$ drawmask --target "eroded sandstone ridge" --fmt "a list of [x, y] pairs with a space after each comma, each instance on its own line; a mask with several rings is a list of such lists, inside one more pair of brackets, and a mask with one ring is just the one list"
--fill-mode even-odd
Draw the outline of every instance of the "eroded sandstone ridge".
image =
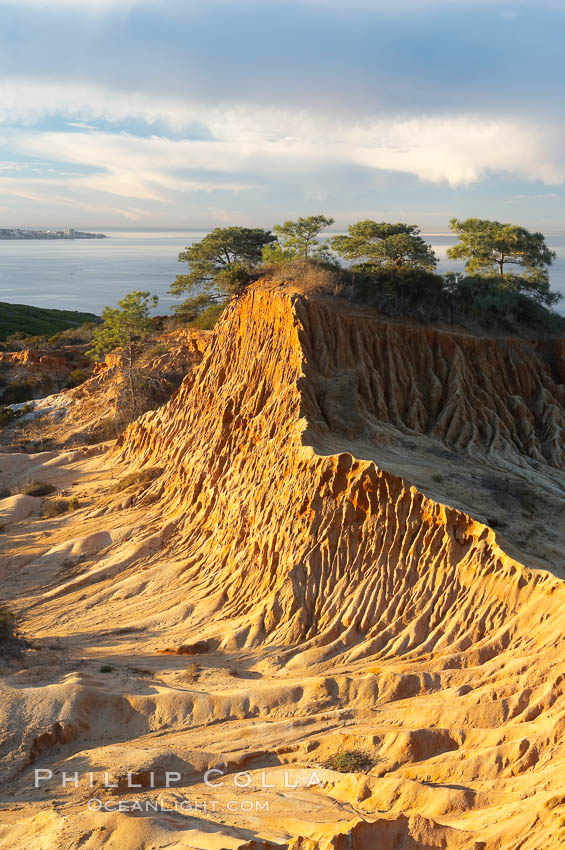
[[[66, 458], [66, 465], [79, 482], [151, 469], [156, 477], [126, 497], [105, 490], [73, 518], [49, 527], [46, 546], [13, 553], [20, 573], [11, 590], [40, 657], [51, 640], [52, 671], [27, 669], [6, 679], [3, 748], [19, 807], [5, 806], [0, 846], [23, 847], [37, 834], [48, 847], [167, 847], [317, 850], [419, 849], [548, 850], [565, 844], [565, 799], [560, 782], [565, 768], [565, 618], [563, 572], [564, 365], [562, 345], [484, 338], [393, 324], [340, 300], [300, 295], [259, 285], [230, 305], [202, 358], [167, 405], [134, 422], [108, 455]], [[89, 812], [84, 808], [93, 790], [55, 788], [46, 801], [28, 786], [33, 767], [72, 771], [109, 771], [121, 778], [113, 798], [131, 799], [124, 777], [129, 768], [144, 787], [135, 798], [156, 796], [147, 786], [152, 773], [163, 799], [208, 801], [190, 812], [128, 813]], [[353, 750], [368, 753], [373, 767], [344, 774], [328, 767], [328, 757]], [[225, 785], [211, 788], [201, 781], [206, 768], [221, 770]], [[63, 475], [63, 459], [38, 457], [33, 463]], [[164, 789], [166, 769], [182, 773], [181, 784]], [[239, 770], [250, 776], [249, 787], [233, 785]], [[100, 660], [111, 662], [112, 674], [100, 675]]]

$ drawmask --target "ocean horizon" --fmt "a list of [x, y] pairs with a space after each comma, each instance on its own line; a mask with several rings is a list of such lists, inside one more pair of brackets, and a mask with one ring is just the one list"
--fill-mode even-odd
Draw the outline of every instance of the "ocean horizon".
[[[92, 312], [99, 314], [105, 305], [115, 306], [120, 298], [133, 290], [147, 290], [159, 296], [158, 313], [165, 313], [180, 300], [167, 292], [176, 275], [186, 272], [187, 266], [178, 262], [178, 254], [188, 245], [203, 238], [210, 230], [117, 230], [100, 228], [91, 232], [104, 232], [109, 238], [100, 240], [0, 240], [0, 301], [44, 307]], [[547, 244], [558, 253], [550, 272], [551, 286], [564, 295], [563, 301], [556, 307], [565, 314], [565, 233], [546, 234]], [[439, 259], [438, 271], [463, 271], [463, 263], [447, 260], [446, 249], [457, 240], [450, 232], [423, 232], [422, 236], [432, 245]]]

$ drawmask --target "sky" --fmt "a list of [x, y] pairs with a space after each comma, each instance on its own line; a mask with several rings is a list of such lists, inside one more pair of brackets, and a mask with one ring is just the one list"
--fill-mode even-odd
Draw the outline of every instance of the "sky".
[[425, 231], [445, 232], [450, 216], [494, 218], [549, 232], [565, 232], [565, 98], [562, 93], [565, 76], [565, 0], [199, 0], [0, 0], [0, 226], [69, 226], [77, 228], [205, 228], [235, 224], [269, 227], [288, 218], [320, 212], [335, 216], [337, 229], [362, 218], [414, 222]]

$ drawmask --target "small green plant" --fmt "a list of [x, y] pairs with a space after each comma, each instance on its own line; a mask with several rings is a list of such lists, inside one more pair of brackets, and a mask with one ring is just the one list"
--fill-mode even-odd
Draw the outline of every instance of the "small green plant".
[[149, 468], [131, 473], [125, 476], [115, 483], [112, 488], [112, 492], [120, 492], [134, 486], [139, 487], [150, 483], [162, 474], [162, 469], [158, 467], [151, 467]]
[[367, 753], [361, 750], [348, 750], [331, 756], [322, 764], [325, 768], [344, 773], [366, 772], [374, 766], [374, 759]]
[[439, 483], [443, 481], [443, 476], [440, 474], [436, 474], [438, 473], [434, 474], [431, 477], [434, 482]]
[[68, 509], [73, 511], [78, 509], [80, 506], [80, 501], [77, 495], [71, 497], [68, 502]]
[[104, 664], [100, 666], [99, 671], [99, 672], [104, 673], [109, 673], [113, 672], [115, 668], [112, 665], [108, 664]]

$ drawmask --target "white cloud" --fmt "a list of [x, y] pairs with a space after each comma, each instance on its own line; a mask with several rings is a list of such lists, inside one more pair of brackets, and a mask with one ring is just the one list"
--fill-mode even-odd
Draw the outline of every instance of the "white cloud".
[[[26, 156], [28, 170], [19, 177], [0, 171], [0, 204], [27, 202], [45, 210], [74, 208], [100, 220], [110, 215], [138, 222], [170, 214], [174, 218], [192, 203], [202, 211], [201, 193], [219, 191], [233, 193], [296, 185], [306, 202], [330, 196], [335, 175], [353, 168], [366, 170], [368, 187], [383, 172], [405, 172], [427, 182], [463, 186], [482, 180], [491, 172], [506, 172], [554, 186], [565, 181], [565, 158], [558, 126], [538, 126], [526, 120], [494, 120], [481, 114], [380, 119], [354, 123], [336, 117], [275, 109], [254, 109], [235, 106], [226, 111], [217, 106], [112, 92], [99, 87], [73, 84], [56, 85], [37, 80], [13, 79], [0, 84], [0, 146], [7, 154], [3, 165], [8, 171], [22, 164], [13, 155]], [[131, 118], [171, 128], [172, 139], [159, 134], [142, 138], [119, 130]], [[34, 123], [47, 116], [57, 116], [73, 127], [51, 132], [33, 128]], [[184, 128], [196, 122], [209, 131], [210, 139], [175, 138]], [[94, 130], [97, 120], [115, 124], [115, 132]], [[28, 166], [44, 163], [42, 177], [32, 177]], [[219, 221], [214, 198], [210, 194], [209, 214]], [[50, 173], [44, 169], [54, 163], [62, 164]]]
[[0, 125], [10, 123], [32, 124], [48, 116], [60, 116], [81, 123], [89, 123], [97, 119], [116, 123], [126, 119], [140, 119], [150, 124], [165, 120], [172, 129], [180, 129], [198, 118], [198, 108], [165, 97], [152, 98], [143, 93], [125, 93], [117, 91], [109, 91], [100, 86], [62, 81], [51, 82], [27, 77], [6, 77], [0, 80]]
[[[534, 122], [505, 119], [496, 120], [481, 114], [377, 119], [356, 123], [328, 116], [278, 109], [256, 109], [235, 106], [228, 110], [207, 104], [111, 92], [99, 87], [64, 83], [60, 85], [35, 80], [17, 78], [0, 83], [0, 123], [33, 124], [43, 117], [57, 115], [69, 120], [76, 132], [19, 131], [10, 148], [32, 156], [91, 166], [105, 173], [81, 179], [102, 190], [123, 196], [165, 199], [161, 190], [208, 188], [210, 177], [181, 180], [175, 173], [185, 170], [219, 171], [224, 176], [212, 182], [217, 187], [239, 189], [249, 186], [249, 178], [236, 177], [240, 173], [263, 175], [277, 171], [300, 173], [329, 164], [353, 164], [369, 168], [411, 173], [428, 182], [446, 182], [453, 186], [473, 183], [492, 171], [512, 172], [529, 179], [557, 185], [565, 180], [565, 155], [562, 149], [560, 127], [543, 125], [543, 133]], [[192, 122], [206, 126], [214, 140], [174, 140], [158, 137], [142, 138], [125, 134], [89, 131], [98, 119], [115, 124], [117, 128], [129, 119], [142, 120], [150, 126], [158, 122], [178, 134]]]
[[[558, 134], [540, 133], [514, 122], [494, 122], [476, 117], [433, 118], [373, 122], [364, 127], [315, 122], [304, 116], [233, 113], [224, 117], [212, 112], [206, 118], [216, 140], [177, 140], [156, 136], [142, 138], [124, 133], [96, 132], [54, 132], [22, 131], [6, 135], [2, 145], [32, 158], [81, 166], [94, 173], [67, 175], [66, 181], [77, 189], [90, 190], [122, 198], [167, 203], [177, 193], [214, 190], [241, 191], [270, 183], [276, 177], [303, 175], [305, 194], [319, 191], [319, 173], [353, 165], [368, 169], [410, 173], [425, 181], [458, 186], [476, 182], [492, 171], [513, 172], [527, 179], [558, 185], [565, 179], [565, 159], [558, 142]], [[292, 137], [285, 131], [292, 125]]]
[[416, 118], [394, 122], [377, 122], [364, 129], [353, 128], [348, 134], [351, 140], [353, 155], [356, 161], [370, 167], [411, 172], [423, 180], [434, 182], [446, 181], [453, 186], [469, 184], [478, 181], [489, 172], [511, 172], [530, 180], [539, 180], [548, 184], [559, 184], [565, 180], [565, 157], [559, 141], [561, 135], [557, 128], [544, 127], [543, 133], [525, 121], [496, 120], [478, 115], [462, 116]]

